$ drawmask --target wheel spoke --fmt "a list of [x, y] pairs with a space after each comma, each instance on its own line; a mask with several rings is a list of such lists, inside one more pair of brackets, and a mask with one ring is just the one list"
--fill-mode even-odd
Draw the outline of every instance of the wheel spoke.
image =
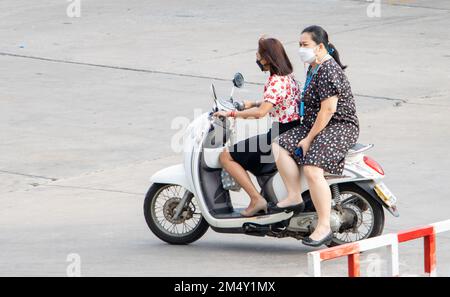
[[369, 203], [366, 198], [357, 193], [351, 192], [341, 192], [341, 199], [343, 208], [347, 207], [351, 209], [356, 212], [358, 216], [358, 220], [357, 225], [355, 230], [351, 229], [335, 235], [336, 237], [337, 243], [344, 243], [356, 241], [366, 238], [370, 235], [374, 227], [375, 219], [374, 215], [374, 211]]
[[185, 224], [190, 228], [192, 229], [190, 230], [194, 229], [195, 225], [193, 228], [189, 223], [188, 225], [188, 221], [185, 221], [184, 224]]
[[[199, 209], [197, 200], [193, 196], [183, 211], [184, 215], [175, 220], [172, 217], [178, 204], [179, 204], [182, 199], [188, 192], [187, 190], [180, 186], [168, 185], [160, 190], [156, 195], [152, 203], [151, 210], [155, 219], [155, 222], [160, 230], [173, 236], [184, 236], [196, 229], [202, 218], [201, 212], [196, 212]], [[186, 216], [191, 218], [187, 219], [186, 220]]]

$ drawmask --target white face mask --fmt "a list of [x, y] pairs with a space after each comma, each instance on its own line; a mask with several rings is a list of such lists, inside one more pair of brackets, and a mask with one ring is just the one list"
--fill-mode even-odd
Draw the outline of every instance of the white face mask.
[[316, 56], [314, 52], [314, 48], [310, 48], [300, 47], [299, 52], [300, 59], [305, 63], [311, 64], [312, 63], [316, 60]]

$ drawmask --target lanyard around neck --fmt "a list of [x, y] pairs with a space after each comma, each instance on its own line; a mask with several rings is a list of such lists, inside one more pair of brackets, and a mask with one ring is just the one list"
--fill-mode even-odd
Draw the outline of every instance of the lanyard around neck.
[[300, 102], [299, 107], [299, 112], [301, 119], [302, 120], [303, 120], [304, 112], [304, 103], [303, 98], [307, 88], [308, 88], [311, 83], [312, 80], [317, 73], [319, 69], [321, 66], [321, 64], [320, 64], [313, 70], [312, 74], [311, 71], [308, 71], [306, 79], [303, 90], [301, 94]]
[[299, 112], [301, 119], [303, 119], [304, 113], [304, 104], [303, 100], [304, 94], [306, 90], [309, 86], [311, 84], [312, 80], [322, 65], [324, 59], [329, 56], [328, 54], [324, 56], [316, 67], [315, 69], [310, 69], [307, 74], [307, 75], [303, 90], [301, 94], [301, 98], [299, 106]]
[[[302, 95], [302, 97], [304, 93], [308, 87], [310, 85], [313, 78], [317, 73], [319, 69], [321, 66], [321, 64], [317, 66], [316, 67], [314, 70], [312, 69], [311, 69], [308, 71], [306, 79], [303, 90]], [[312, 73], [311, 70], [313, 70]]]

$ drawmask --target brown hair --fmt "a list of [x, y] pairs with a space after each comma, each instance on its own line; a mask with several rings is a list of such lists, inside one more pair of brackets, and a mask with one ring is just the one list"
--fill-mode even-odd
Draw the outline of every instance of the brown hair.
[[265, 38], [263, 37], [259, 39], [258, 46], [258, 52], [262, 58], [268, 63], [270, 70], [271, 75], [275, 74], [278, 75], [283, 76], [291, 74], [293, 72], [293, 68], [291, 63], [281, 42], [274, 38]]

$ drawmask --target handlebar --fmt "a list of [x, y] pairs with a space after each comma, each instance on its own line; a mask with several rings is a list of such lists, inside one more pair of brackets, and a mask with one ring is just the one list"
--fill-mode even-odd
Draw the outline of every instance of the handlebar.
[[233, 104], [236, 110], [241, 111], [245, 109], [245, 106], [243, 102], [235, 101]]

